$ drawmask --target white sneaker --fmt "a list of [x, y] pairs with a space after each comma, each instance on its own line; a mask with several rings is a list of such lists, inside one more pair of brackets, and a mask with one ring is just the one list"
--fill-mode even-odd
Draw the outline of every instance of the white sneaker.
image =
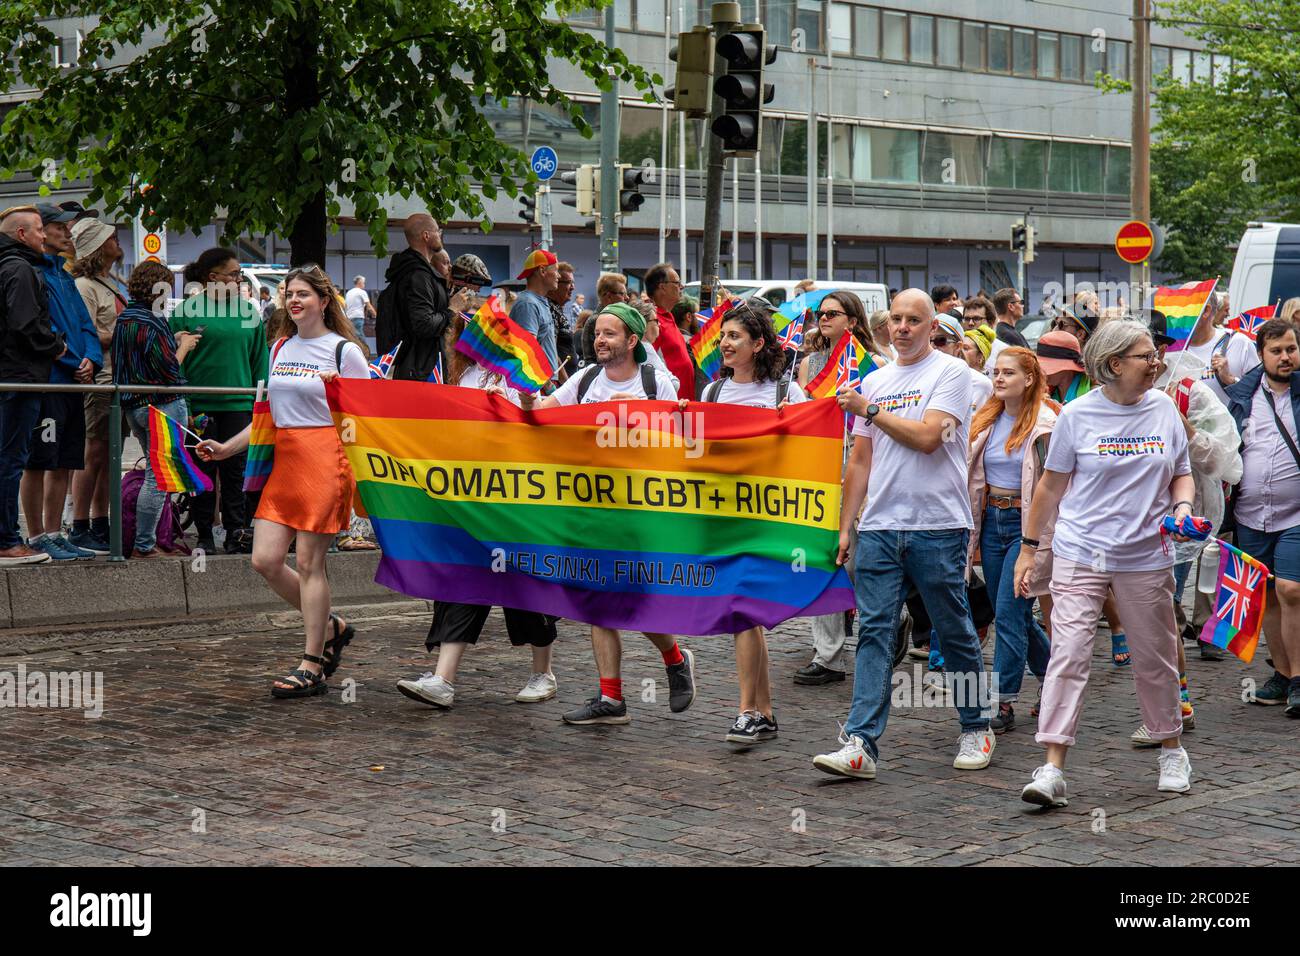
[[954, 769], [974, 770], [983, 769], [989, 765], [996, 742], [996, 734], [990, 729], [977, 732], [963, 733], [959, 736], [958, 753], [953, 764]]
[[1066, 784], [1061, 770], [1054, 765], [1048, 763], [1036, 769], [1032, 775], [1032, 781], [1022, 789], [1022, 801], [1046, 807], [1062, 807], [1068, 805]]
[[397, 689], [410, 699], [429, 704], [440, 709], [450, 709], [454, 699], [454, 687], [442, 678], [426, 671], [421, 677], [415, 680], [401, 680], [397, 682]]
[[1160, 772], [1158, 790], [1164, 792], [1184, 793], [1190, 790], [1190, 780], [1191, 766], [1187, 752], [1181, 746], [1177, 748], [1162, 748], [1158, 758]]
[[842, 724], [838, 740], [842, 746], [840, 750], [833, 753], [814, 756], [813, 765], [819, 770], [831, 774], [862, 779], [873, 779], [876, 774], [876, 763], [864, 748], [862, 739], [858, 735], [846, 736]]
[[518, 702], [528, 703], [541, 702], [553, 698], [557, 691], [557, 682], [552, 672], [534, 673], [514, 699]]
[[1145, 725], [1141, 725], [1131, 736], [1130, 739], [1133, 747], [1138, 748], [1151, 748], [1160, 746], [1160, 741], [1153, 739]]

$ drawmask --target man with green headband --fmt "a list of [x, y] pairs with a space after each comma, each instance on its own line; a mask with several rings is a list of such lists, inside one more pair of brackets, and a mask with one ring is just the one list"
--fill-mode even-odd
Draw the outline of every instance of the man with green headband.
[[[624, 303], [611, 303], [596, 316], [594, 349], [597, 364], [568, 379], [556, 392], [540, 401], [538, 408], [580, 404], [653, 399], [677, 401], [677, 391], [672, 379], [664, 370], [649, 362], [642, 338], [645, 332], [645, 319], [637, 309]], [[625, 724], [630, 721], [622, 691], [621, 668], [621, 636], [618, 630], [592, 625], [592, 643], [599, 674], [599, 693], [578, 708], [563, 715], [564, 722], [578, 725]], [[673, 634], [648, 633], [644, 634], [662, 654], [668, 677], [670, 711], [684, 712], [694, 700], [695, 692], [693, 652], [679, 648]]]

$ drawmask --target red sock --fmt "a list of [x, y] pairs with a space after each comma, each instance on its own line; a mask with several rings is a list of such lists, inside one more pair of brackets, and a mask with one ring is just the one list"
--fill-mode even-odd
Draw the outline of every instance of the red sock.
[[599, 678], [600, 695], [616, 701], [623, 701], [622, 679], [611, 679]]
[[682, 664], [684, 660], [683, 656], [677, 643], [675, 641], [671, 649], [662, 653], [663, 659], [666, 666], [672, 666]]

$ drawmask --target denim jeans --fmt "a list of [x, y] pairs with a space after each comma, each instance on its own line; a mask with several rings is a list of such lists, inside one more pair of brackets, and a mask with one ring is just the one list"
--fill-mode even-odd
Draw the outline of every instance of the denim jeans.
[[24, 543], [19, 531], [19, 490], [21, 478], [29, 457], [31, 437], [39, 419], [41, 404], [41, 394], [36, 392], [2, 392], [0, 396], [0, 550], [7, 550]]
[[[133, 432], [139, 440], [145, 453], [145, 475], [136, 504], [136, 527], [133, 547], [135, 551], [150, 551], [155, 548], [157, 528], [167, 493], [158, 489], [151, 461], [148, 456], [149, 442], [149, 405], [145, 405], [126, 411]], [[188, 414], [185, 399], [178, 397], [166, 403], [157, 405], [160, 411], [182, 425], [187, 425]]]
[[[964, 577], [969, 531], [964, 529], [929, 531], [859, 531], [854, 586], [860, 624], [855, 664], [855, 685], [845, 733], [859, 736], [874, 760], [878, 753], [877, 742], [885, 730], [891, 703], [894, 640], [900, 611], [911, 585], [920, 592], [925, 608], [942, 639], [947, 672], [961, 675], [956, 689], [959, 701], [964, 697], [966, 688], [983, 697], [987, 679], [967, 601]], [[963, 733], [988, 729], [989, 713], [967, 697], [957, 708]]]
[[1046, 633], [1033, 617], [1033, 598], [1017, 597], [1014, 592], [1014, 567], [1021, 548], [1022, 516], [1020, 509], [1001, 509], [989, 506], [986, 510], [981, 531], [980, 545], [982, 565], [988, 593], [994, 604], [996, 638], [993, 669], [997, 682], [999, 704], [1017, 701], [1022, 684], [1027, 658], [1031, 672], [1041, 681], [1045, 675], [1050, 652], [1050, 644]]

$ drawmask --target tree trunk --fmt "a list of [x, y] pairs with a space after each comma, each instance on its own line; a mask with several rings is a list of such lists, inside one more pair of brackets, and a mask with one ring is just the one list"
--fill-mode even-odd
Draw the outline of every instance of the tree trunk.
[[312, 262], [325, 269], [327, 224], [326, 217], [326, 192], [322, 188], [303, 208], [294, 222], [288, 238], [290, 245], [290, 265], [297, 266]]
[[[283, 68], [286, 94], [285, 107], [286, 119], [291, 119], [298, 114], [316, 109], [321, 101], [319, 77], [313, 64], [315, 58], [323, 54], [317, 50], [318, 20], [300, 9], [301, 19], [293, 21], [288, 34]], [[321, 187], [298, 213], [288, 237], [290, 245], [290, 264], [295, 266], [314, 262], [324, 269], [326, 252], [326, 190], [322, 175], [322, 166], [327, 158], [319, 151], [311, 162], [301, 162], [296, 173], [296, 182], [321, 181]]]

